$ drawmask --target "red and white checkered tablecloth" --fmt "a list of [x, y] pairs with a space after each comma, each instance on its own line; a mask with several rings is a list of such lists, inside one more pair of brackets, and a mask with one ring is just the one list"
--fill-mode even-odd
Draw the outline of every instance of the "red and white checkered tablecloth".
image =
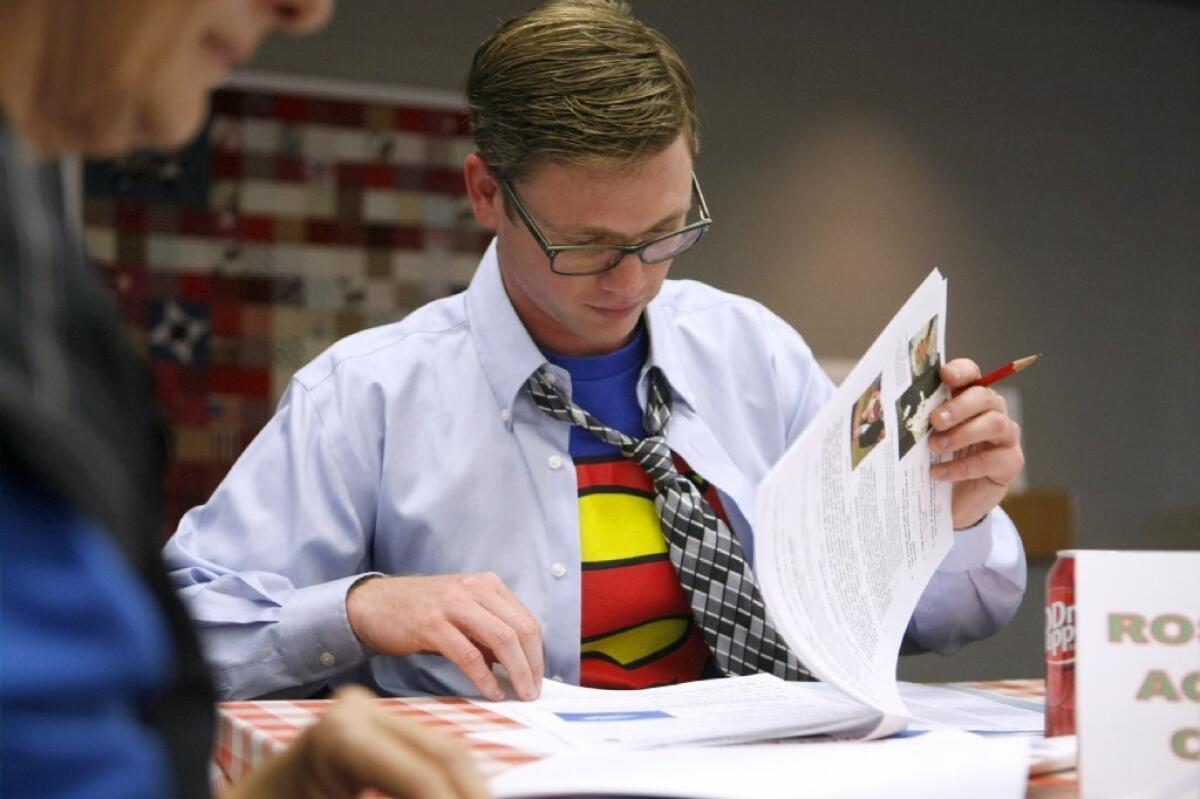
[[[218, 705], [219, 727], [214, 757], [213, 782], [215, 789], [236, 782], [271, 755], [280, 751], [292, 742], [331, 705], [328, 700], [273, 700], [269, 701], [227, 702]], [[381, 705], [399, 715], [462, 738], [469, 746], [483, 775], [488, 779], [510, 769], [536, 761], [539, 756], [509, 746], [468, 737], [473, 733], [501, 732], [521, 729], [520, 723], [475, 705], [468, 699], [422, 697], [378, 699]], [[1028, 796], [1032, 799], [1065, 799], [1078, 796], [1077, 774], [1073, 770], [1035, 777], [1030, 780]], [[1015, 698], [1043, 699], [1044, 683], [1039, 679], [954, 683], [953, 685]]]
[[[218, 734], [214, 754], [215, 765], [214, 788], [236, 782], [271, 755], [280, 752], [297, 738], [328, 709], [332, 702], [327, 700], [274, 700], [264, 701], [225, 702], [218, 705]], [[536, 761], [540, 757], [500, 744], [466, 737], [470, 734], [520, 729], [521, 724], [460, 698], [379, 698], [380, 705], [395, 714], [462, 738], [467, 742], [483, 775], [488, 779], [513, 767]]]

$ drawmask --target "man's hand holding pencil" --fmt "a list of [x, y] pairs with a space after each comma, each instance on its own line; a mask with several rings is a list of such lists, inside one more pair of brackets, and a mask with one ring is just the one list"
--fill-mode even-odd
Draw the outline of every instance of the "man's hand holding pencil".
[[930, 418], [933, 429], [929, 446], [936, 453], [953, 453], [954, 459], [931, 466], [933, 479], [954, 482], [952, 514], [954, 529], [963, 529], [977, 523], [999, 504], [1024, 466], [1020, 427], [1009, 416], [1005, 399], [987, 386], [1031, 364], [1038, 356], [1031, 356], [1009, 364], [985, 376], [976, 363], [969, 359], [956, 359], [942, 366], [939, 376], [951, 391], [951, 398], [934, 410]]

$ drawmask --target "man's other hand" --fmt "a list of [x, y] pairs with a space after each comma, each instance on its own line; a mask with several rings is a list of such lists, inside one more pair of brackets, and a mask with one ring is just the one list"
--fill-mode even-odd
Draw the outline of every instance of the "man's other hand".
[[504, 668], [520, 699], [531, 700], [539, 696], [544, 669], [541, 625], [498, 576], [489, 572], [482, 573], [423, 576], [372, 577], [354, 584], [347, 595], [347, 614], [354, 633], [365, 646], [382, 655], [401, 656], [424, 652], [437, 652], [452, 661], [474, 684], [483, 696], [498, 702], [505, 696], [489, 665], [497, 660]]

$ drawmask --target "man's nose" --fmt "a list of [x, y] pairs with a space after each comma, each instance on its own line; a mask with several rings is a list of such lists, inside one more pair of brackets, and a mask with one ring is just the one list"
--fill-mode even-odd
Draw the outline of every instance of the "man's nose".
[[601, 274], [601, 286], [610, 292], [631, 298], [640, 293], [645, 283], [645, 266], [637, 253], [626, 253], [614, 267]]

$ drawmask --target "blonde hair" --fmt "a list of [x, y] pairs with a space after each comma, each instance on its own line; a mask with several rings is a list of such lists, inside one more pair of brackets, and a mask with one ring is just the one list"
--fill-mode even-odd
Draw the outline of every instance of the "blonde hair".
[[694, 157], [699, 151], [698, 108], [692, 79], [677, 50], [660, 34], [637, 20], [623, 0], [552, 0], [504, 24], [476, 50], [465, 91], [471, 128], [480, 156], [500, 175], [515, 180], [543, 162], [625, 166], [663, 150], [683, 133]]

